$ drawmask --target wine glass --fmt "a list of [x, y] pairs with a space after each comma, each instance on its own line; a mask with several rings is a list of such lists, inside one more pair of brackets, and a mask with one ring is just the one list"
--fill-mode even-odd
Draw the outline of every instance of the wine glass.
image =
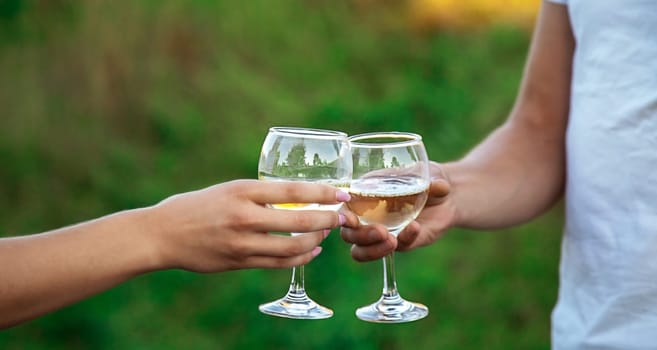
[[[351, 144], [354, 172], [350, 188], [351, 199], [347, 204], [348, 208], [357, 215], [362, 224], [381, 224], [387, 227], [390, 233], [396, 236], [418, 215], [426, 202], [430, 183], [429, 162], [421, 137], [417, 134], [396, 132], [381, 132], [356, 135], [349, 138]], [[356, 312], [357, 317], [365, 321], [385, 323], [398, 323], [418, 320], [428, 315], [428, 308], [424, 305], [407, 301], [402, 298], [397, 289], [394, 267], [394, 253], [390, 253], [383, 260], [383, 289], [381, 298], [373, 304], [359, 308]]]
[[[259, 179], [266, 181], [300, 181], [326, 184], [347, 190], [351, 179], [352, 169], [352, 162], [347, 135], [341, 132], [328, 130], [288, 127], [271, 127], [264, 141], [259, 162]], [[288, 293], [282, 298], [259, 306], [260, 311], [266, 314], [282, 317], [301, 319], [321, 319], [330, 317], [334, 314], [332, 310], [318, 304], [309, 298], [305, 291], [304, 280], [304, 265], [292, 268], [292, 277]], [[297, 210], [330, 210], [337, 211], [342, 204], [327, 205], [312, 203], [272, 203], [271, 206], [278, 209]], [[302, 233], [290, 233], [296, 235]]]

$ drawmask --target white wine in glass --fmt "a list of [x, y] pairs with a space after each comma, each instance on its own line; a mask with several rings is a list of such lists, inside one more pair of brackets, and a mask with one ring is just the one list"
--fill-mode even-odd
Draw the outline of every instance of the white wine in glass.
[[[384, 132], [356, 135], [349, 138], [353, 160], [353, 176], [350, 188], [351, 199], [347, 204], [349, 209], [357, 215], [362, 224], [381, 224], [387, 227], [391, 234], [396, 236], [411, 222], [415, 219], [426, 203], [430, 182], [429, 161], [421, 138], [418, 134], [394, 132]], [[397, 323], [414, 321], [428, 316], [428, 309], [425, 305], [407, 301], [401, 297], [397, 289], [394, 266], [394, 252], [383, 258], [383, 291], [379, 300], [370, 305], [359, 308], [356, 312], [357, 317], [365, 321], [385, 323]]]
[[[316, 129], [285, 127], [271, 127], [263, 143], [259, 164], [259, 179], [265, 181], [300, 181], [327, 184], [348, 191], [352, 172], [352, 160], [347, 135], [343, 132]], [[293, 267], [290, 286], [286, 295], [279, 299], [259, 306], [259, 310], [264, 313], [275, 316], [299, 319], [323, 319], [333, 316], [333, 311], [328, 308], [318, 304], [309, 298], [305, 290], [304, 273], [304, 266]], [[314, 203], [271, 203], [272, 208], [290, 210], [328, 210], [335, 211], [339, 210], [342, 204], [327, 205]], [[296, 235], [302, 233], [290, 233]]]

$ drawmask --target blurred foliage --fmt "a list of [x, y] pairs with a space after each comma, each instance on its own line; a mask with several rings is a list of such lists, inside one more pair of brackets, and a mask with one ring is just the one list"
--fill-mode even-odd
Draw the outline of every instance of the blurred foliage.
[[[6, 236], [44, 231], [124, 209], [154, 204], [167, 196], [235, 178], [256, 178], [259, 148], [270, 125], [292, 125], [343, 130], [349, 134], [382, 130], [412, 131], [424, 135], [430, 157], [441, 162], [461, 156], [504, 119], [513, 102], [530, 36], [525, 26], [486, 20], [487, 26], [448, 26], [430, 11], [453, 11], [467, 17], [464, 5], [480, 2], [283, 0], [279, 1], [142, 1], [0, 0], [0, 232]], [[381, 286], [381, 263], [358, 264], [350, 259], [348, 247], [336, 232], [324, 242], [324, 252], [306, 269], [309, 295], [335, 310], [333, 319], [309, 322], [275, 318], [259, 314], [257, 305], [283, 295], [289, 281], [289, 270], [256, 270], [204, 275], [180, 271], [166, 271], [143, 276], [80, 303], [0, 333], [1, 349], [178, 349], [288, 348], [421, 349], [549, 349], [549, 313], [556, 299], [557, 267], [561, 219], [556, 211], [531, 224], [493, 234], [454, 230], [433, 246], [397, 255], [398, 282], [403, 296], [429, 305], [430, 317], [411, 324], [389, 325], [371, 324], [355, 319], [354, 308], [377, 299]]]

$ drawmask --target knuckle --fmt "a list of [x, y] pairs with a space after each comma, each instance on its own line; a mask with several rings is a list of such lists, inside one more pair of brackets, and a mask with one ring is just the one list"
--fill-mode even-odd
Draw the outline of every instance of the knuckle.
[[384, 237], [380, 234], [378, 230], [374, 229], [370, 229], [372, 230], [369, 230], [363, 235], [369, 243], [370, 242], [375, 242], [384, 239]]
[[237, 211], [232, 213], [229, 217], [229, 223], [233, 226], [242, 229], [252, 227], [257, 221], [256, 215], [251, 215], [246, 211]]
[[223, 243], [225, 251], [229, 252], [228, 261], [236, 260], [244, 256], [248, 255], [246, 252], [248, 248], [246, 244], [241, 240], [235, 239], [227, 240]]
[[285, 194], [288, 198], [296, 199], [301, 197], [302, 190], [300, 188], [299, 184], [295, 183], [290, 183], [285, 186], [283, 190]]
[[317, 221], [312, 213], [300, 211], [294, 214], [293, 221], [298, 230], [302, 232], [306, 232], [312, 230], [313, 224]]
[[281, 258], [276, 258], [271, 261], [271, 267], [276, 269], [287, 268], [288, 268], [294, 265], [292, 265], [288, 262], [289, 260], [290, 259]]
[[295, 256], [301, 254], [306, 251], [303, 241], [298, 239], [292, 239], [288, 244], [286, 248], [285, 249], [285, 254], [288, 256]]
[[225, 266], [225, 270], [230, 271], [239, 269], [241, 267], [238, 259], [226, 259]]
[[319, 188], [321, 188], [321, 192], [320, 193], [323, 199], [328, 202], [335, 201], [336, 199], [336, 190], [335, 188], [328, 185], [323, 185]]
[[340, 235], [343, 241], [347, 242], [348, 243], [354, 243], [352, 237], [351, 239], [352, 231], [353, 230], [346, 228], [342, 228], [340, 231]]
[[[244, 186], [244, 180], [233, 180], [223, 184], [224, 187], [233, 191], [237, 193], [239, 193], [244, 189], [249, 188]], [[216, 186], [220, 186], [222, 185], [218, 185]]]

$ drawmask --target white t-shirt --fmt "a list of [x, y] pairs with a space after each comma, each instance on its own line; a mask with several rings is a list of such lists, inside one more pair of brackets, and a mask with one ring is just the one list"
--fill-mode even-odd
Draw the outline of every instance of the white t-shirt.
[[576, 43], [573, 65], [571, 105], [567, 135], [566, 221], [562, 246], [559, 299], [552, 315], [552, 344], [554, 349], [657, 349], [657, 0], [554, 0], [567, 6]]

